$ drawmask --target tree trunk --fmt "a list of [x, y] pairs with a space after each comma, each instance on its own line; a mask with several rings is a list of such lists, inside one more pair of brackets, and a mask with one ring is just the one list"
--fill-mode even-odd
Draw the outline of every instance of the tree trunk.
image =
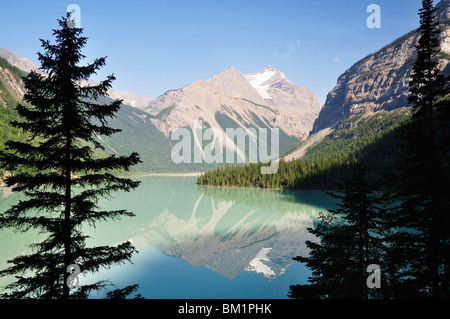
[[65, 164], [66, 166], [65, 179], [66, 177], [65, 192], [65, 206], [63, 226], [64, 250], [64, 266], [63, 299], [69, 299], [69, 295], [70, 289], [67, 283], [67, 280], [70, 274], [67, 271], [67, 267], [72, 264], [71, 257], [71, 218], [70, 216], [71, 206], [71, 158], [70, 154], [71, 148], [71, 144], [70, 129], [69, 129], [66, 136]]

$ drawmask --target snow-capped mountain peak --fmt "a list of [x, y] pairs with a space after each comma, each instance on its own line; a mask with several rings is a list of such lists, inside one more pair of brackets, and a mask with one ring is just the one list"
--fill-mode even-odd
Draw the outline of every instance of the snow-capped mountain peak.
[[271, 65], [269, 65], [260, 71], [255, 73], [244, 75], [246, 79], [256, 90], [263, 99], [272, 99], [272, 97], [268, 90], [270, 86], [282, 80], [286, 80], [285, 74], [281, 72]]

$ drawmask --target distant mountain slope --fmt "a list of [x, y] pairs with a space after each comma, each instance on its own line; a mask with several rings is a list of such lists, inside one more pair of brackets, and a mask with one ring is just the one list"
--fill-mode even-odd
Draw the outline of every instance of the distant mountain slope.
[[144, 108], [148, 106], [148, 105], [153, 99], [149, 97], [145, 94], [138, 96], [133, 95], [127, 92], [121, 92], [114, 90], [110, 90], [108, 94], [113, 99], [119, 99], [123, 100], [123, 103], [137, 108]]
[[[21, 131], [9, 125], [10, 121], [18, 119], [18, 114], [15, 108], [16, 103], [21, 100], [25, 89], [24, 88], [21, 78], [23, 76], [24, 72], [18, 68], [12, 65], [5, 59], [0, 57], [0, 149], [3, 148], [7, 140], [14, 139], [24, 142], [26, 138], [21, 132]], [[6, 172], [0, 166], [0, 185]]]
[[[132, 168], [133, 171], [142, 171], [147, 172], [151, 171], [186, 170], [191, 169], [184, 166], [177, 166], [173, 165], [170, 156], [172, 145], [168, 138], [155, 127], [149, 119], [150, 115], [136, 108], [123, 104], [121, 108], [117, 114], [116, 118], [110, 120], [109, 124], [116, 128], [122, 129], [122, 132], [116, 134], [108, 138], [100, 136], [97, 137], [103, 144], [107, 153], [113, 153], [121, 155], [128, 154], [136, 150], [140, 155], [143, 162]], [[10, 121], [19, 119], [15, 106], [22, 101], [25, 90], [23, 82], [21, 78], [26, 72], [12, 65], [4, 58], [0, 57], [0, 148], [3, 148], [5, 142], [12, 139], [24, 141], [26, 137], [17, 129], [10, 125]], [[98, 101], [98, 103], [110, 103], [112, 100], [109, 96]], [[7, 173], [0, 169], [0, 180], [2, 180], [3, 175]], [[28, 71], [34, 70], [35, 66], [29, 65]], [[13, 54], [9, 54], [10, 59], [18, 57]], [[105, 155], [102, 151], [98, 155]]]
[[194, 132], [194, 121], [202, 119], [206, 127], [218, 128], [224, 136], [226, 146], [235, 149], [237, 145], [226, 136], [226, 128], [268, 128], [275, 127], [280, 129], [280, 154], [284, 154], [298, 144], [300, 140], [306, 138], [321, 107], [315, 95], [309, 90], [293, 84], [288, 81], [283, 73], [270, 66], [254, 74], [242, 75], [235, 69], [231, 67], [219, 74], [205, 81], [198, 80], [178, 90], [171, 90], [153, 100], [145, 110], [154, 117], [153, 123], [163, 132], [168, 135], [179, 127], [190, 127]]
[[290, 136], [302, 139], [306, 137], [321, 107], [316, 97], [310, 90], [293, 84], [287, 80], [284, 74], [271, 66], [269, 66], [254, 74], [242, 75], [235, 69], [231, 67], [219, 74], [205, 81], [199, 80], [192, 83], [181, 89], [169, 91], [154, 100], [144, 110], [153, 115], [157, 115], [164, 111], [164, 126], [167, 133], [179, 127], [191, 125], [194, 120], [203, 116], [209, 124], [218, 127], [213, 117], [216, 112], [230, 116], [243, 127], [248, 127], [248, 124], [254, 124], [258, 127], [261, 122], [274, 127], [278, 127]]
[[[212, 168], [211, 165], [174, 164], [170, 156], [173, 143], [170, 139], [170, 133], [179, 128], [188, 128], [193, 134], [193, 146], [205, 146], [205, 141], [198, 141], [199, 137], [194, 126], [194, 121], [201, 119], [203, 123], [203, 129], [210, 127], [217, 128], [222, 132], [227, 147], [231, 148], [241, 158], [248, 160], [247, 149], [240, 149], [235, 140], [226, 135], [226, 128], [280, 128], [280, 155], [284, 154], [296, 147], [301, 140], [306, 138], [321, 107], [315, 95], [309, 90], [289, 82], [283, 73], [270, 66], [258, 72], [246, 75], [242, 75], [232, 67], [206, 81], [198, 80], [179, 90], [171, 90], [153, 100], [145, 95], [135, 96], [125, 92], [109, 91], [109, 98], [118, 98], [123, 100], [123, 107], [111, 123], [115, 127], [120, 128], [124, 131], [109, 138], [100, 137], [108, 152], [123, 154], [135, 150], [141, 154], [144, 162], [137, 168], [142, 171], [177, 171]], [[24, 74], [34, 70], [43, 73], [30, 61], [6, 49], [1, 49], [0, 54], [9, 64], [24, 68]], [[13, 87], [10, 82], [8, 92], [12, 90], [16, 102], [21, 101], [23, 94], [23, 84]], [[95, 85], [94, 81], [89, 79], [81, 85]]]
[[[197, 164], [193, 163], [185, 163], [175, 164], [171, 158], [171, 153], [173, 144], [169, 137], [159, 130], [153, 123], [154, 117], [147, 113], [137, 108], [122, 103], [120, 110], [116, 113], [116, 117], [108, 121], [109, 125], [114, 128], [121, 129], [121, 132], [115, 134], [109, 137], [101, 136], [96, 136], [105, 148], [106, 152], [120, 155], [129, 154], [132, 152], [138, 152], [142, 163], [138, 164], [131, 168], [131, 172], [176, 172], [195, 171], [209, 169], [215, 166], [202, 163]], [[107, 97], [98, 102], [101, 103], [107, 103], [113, 100]]]
[[283, 114], [290, 115], [290, 120], [295, 121], [298, 128], [298, 134], [304, 137], [303, 130], [307, 130], [317, 117], [321, 107], [314, 93], [308, 89], [292, 83], [286, 78], [285, 74], [279, 71], [271, 65], [256, 73], [243, 75], [264, 99], [267, 104]]
[[253, 86], [249, 82], [244, 75], [240, 74], [235, 68], [229, 67], [228, 69], [209, 79], [205, 81], [219, 91], [224, 94], [231, 97], [248, 100], [261, 105], [265, 105], [265, 100]]
[[[357, 160], [364, 163], [370, 168], [368, 174], [374, 180], [380, 177], [383, 168], [392, 164], [395, 152], [398, 146], [394, 137], [398, 128], [409, 116], [406, 108], [402, 108], [391, 111], [381, 111], [371, 115], [363, 116], [355, 116], [343, 121], [336, 128], [332, 129], [316, 143], [309, 144], [307, 149], [301, 149], [302, 155], [298, 158], [279, 161], [278, 171], [274, 174], [263, 175], [259, 174], [260, 168], [259, 164], [249, 164], [243, 167], [226, 167], [203, 173], [198, 177], [197, 181], [200, 185], [290, 189], [309, 190], [332, 190], [336, 187], [335, 183], [351, 176], [354, 171], [353, 166]], [[308, 139], [303, 143], [308, 143]]]
[[[415, 46], [418, 39], [418, 32], [414, 30], [396, 40], [375, 53], [369, 55], [356, 63], [338, 78], [336, 87], [328, 94], [326, 102], [315, 122], [311, 133], [315, 133], [323, 129], [334, 126], [342, 120], [358, 114], [371, 114], [380, 110], [393, 110], [401, 107], [408, 106], [407, 98], [408, 94], [409, 77], [414, 63], [416, 52]], [[445, 75], [450, 75], [450, 23], [448, 19], [441, 21], [443, 31], [441, 35], [441, 45], [440, 68]], [[441, 17], [447, 17], [449, 1], [441, 1], [440, 6], [447, 5], [446, 10], [441, 10]]]
[[441, 20], [450, 19], [450, 0], [441, 0], [436, 6], [437, 9], [436, 14], [438, 20]]
[[13, 52], [9, 50], [2, 48], [0, 48], [0, 57], [4, 58], [10, 65], [16, 67], [21, 70], [22, 70], [27, 73], [28, 73], [34, 70], [35, 71], [40, 73], [43, 74], [33, 62], [23, 57], [21, 57]]

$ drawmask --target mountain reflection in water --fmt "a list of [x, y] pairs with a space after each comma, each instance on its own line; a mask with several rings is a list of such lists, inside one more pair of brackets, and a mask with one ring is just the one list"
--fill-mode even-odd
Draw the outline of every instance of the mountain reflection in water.
[[327, 195], [321, 192], [302, 192], [255, 189], [203, 187], [195, 185], [195, 178], [153, 176], [142, 179], [142, 184], [136, 191], [117, 195], [114, 200], [102, 203], [102, 208], [109, 209], [127, 208], [137, 216], [120, 222], [97, 227], [103, 230], [95, 234], [97, 245], [101, 236], [107, 243], [130, 240], [139, 251], [150, 245], [166, 255], [180, 258], [195, 266], [204, 266], [231, 280], [243, 271], [255, 271], [270, 280], [280, 276], [293, 261], [294, 256], [307, 254], [306, 241], [316, 239], [307, 232], [307, 227], [313, 227], [319, 212], [335, 206], [333, 200]]
[[[86, 234], [91, 236], [87, 243], [88, 246], [101, 245], [111, 245], [130, 240], [140, 253], [134, 259], [138, 265], [122, 265], [112, 272], [99, 273], [96, 277], [116, 280], [125, 276], [130, 280], [152, 286], [160, 278], [165, 278], [165, 285], [171, 289], [164, 292], [170, 299], [174, 295], [178, 296], [193, 295], [194, 289], [183, 295], [177, 285], [185, 286], [177, 276], [176, 282], [168, 282], [179, 270], [172, 267], [183, 267], [176, 260], [183, 260], [198, 269], [208, 269], [218, 274], [228, 282], [245, 273], [255, 273], [266, 282], [272, 282], [283, 274], [290, 265], [294, 263], [292, 257], [308, 254], [305, 240], [316, 240], [306, 229], [314, 226], [319, 212], [335, 207], [334, 199], [322, 192], [312, 191], [297, 192], [293, 191], [254, 189], [205, 187], [196, 185], [196, 177], [151, 176], [142, 178], [142, 182], [139, 188], [131, 192], [116, 193], [112, 198], [100, 200], [99, 207], [104, 210], [126, 209], [134, 213], [135, 217], [125, 217], [120, 220], [103, 222], [85, 229]], [[0, 235], [0, 269], [7, 267], [6, 261], [16, 256], [27, 252], [26, 245], [45, 237], [34, 232], [23, 234], [16, 233], [11, 230], [1, 230]], [[208, 285], [226, 285], [221, 280], [212, 278], [204, 272], [199, 273], [193, 269], [182, 280], [196, 280], [196, 294], [202, 280], [216, 280]], [[0, 200], [0, 210], [4, 211], [21, 197], [17, 194], [8, 194], [4, 192]], [[155, 249], [163, 256], [169, 256], [164, 267], [156, 275], [151, 256], [155, 256]], [[235, 296], [237, 290], [244, 294], [242, 282], [248, 279], [241, 278], [231, 288], [230, 296]], [[148, 295], [162, 296], [163, 292], [157, 292], [143, 288]], [[213, 296], [207, 289], [198, 292], [198, 296]], [[246, 295], [255, 296], [261, 290], [257, 287]], [[0, 277], [0, 286], [9, 280]], [[217, 294], [223, 293], [218, 289], [210, 288]], [[129, 279], [130, 270], [136, 278]], [[173, 273], [163, 273], [169, 267]], [[275, 296], [286, 295], [284, 291]]]

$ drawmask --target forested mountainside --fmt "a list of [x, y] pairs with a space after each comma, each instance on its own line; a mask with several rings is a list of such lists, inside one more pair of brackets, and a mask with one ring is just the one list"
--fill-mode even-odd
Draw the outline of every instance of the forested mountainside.
[[383, 111], [367, 117], [357, 116], [343, 121], [327, 136], [323, 140], [309, 148], [307, 152], [303, 157], [290, 161], [280, 160], [278, 171], [274, 174], [261, 175], [260, 170], [261, 164], [251, 164], [241, 167], [237, 166], [214, 169], [199, 176], [198, 183], [204, 185], [294, 189], [335, 189], [336, 182], [348, 177], [354, 172], [353, 165], [358, 161], [366, 163], [371, 168], [370, 173], [372, 180], [380, 177], [381, 168], [392, 165], [398, 148], [395, 136], [397, 129], [409, 118], [409, 112], [405, 107], [391, 112]]
[[[326, 103], [315, 122], [310, 137], [321, 130], [332, 129], [325, 138], [309, 147], [303, 157], [288, 161], [280, 161], [278, 173], [271, 175], [259, 175], [259, 165], [250, 164], [244, 167], [218, 168], [199, 177], [197, 182], [202, 185], [306, 189], [333, 189], [336, 182], [353, 174], [353, 163], [361, 162], [368, 167], [368, 173], [371, 179], [379, 178], [384, 170], [392, 165], [394, 156], [401, 150], [395, 137], [399, 129], [409, 118], [410, 109], [408, 101], [409, 79], [416, 56], [416, 45], [418, 38], [418, 31], [414, 30], [396, 40], [375, 53], [368, 56], [357, 62], [339, 78], [336, 86], [329, 94]], [[439, 55], [439, 68], [446, 77], [450, 74], [450, 22], [444, 9], [438, 16], [441, 20], [441, 43]]]

